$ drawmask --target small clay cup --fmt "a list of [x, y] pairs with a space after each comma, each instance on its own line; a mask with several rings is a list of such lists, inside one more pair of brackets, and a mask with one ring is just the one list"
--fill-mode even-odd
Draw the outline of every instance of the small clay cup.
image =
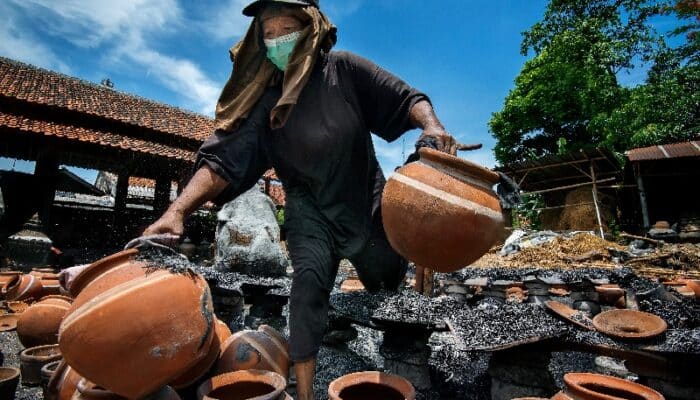
[[17, 386], [20, 378], [20, 369], [13, 367], [0, 367], [0, 399], [7, 400], [14, 400]]
[[328, 391], [329, 399], [336, 400], [414, 400], [416, 395], [413, 385], [406, 379], [397, 375], [393, 375], [375, 371], [366, 371], [348, 374], [334, 380], [329, 386]]
[[20, 354], [20, 364], [22, 379], [22, 384], [25, 386], [35, 386], [41, 384], [41, 370], [44, 365], [54, 361], [60, 360], [62, 358], [58, 345], [44, 345], [25, 349]]

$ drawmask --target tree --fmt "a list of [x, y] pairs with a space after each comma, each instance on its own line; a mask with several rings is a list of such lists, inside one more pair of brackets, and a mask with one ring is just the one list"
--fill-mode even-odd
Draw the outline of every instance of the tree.
[[637, 0], [551, 0], [543, 20], [524, 33], [521, 51], [525, 56], [532, 50], [535, 57], [527, 61], [515, 82], [515, 87], [507, 96], [503, 109], [493, 114], [488, 126], [496, 139], [496, 159], [504, 164], [528, 159], [561, 150], [562, 142], [570, 150], [603, 144], [620, 151], [625, 149], [613, 147], [620, 140], [611, 140], [607, 134], [612, 112], [624, 104], [630, 96], [630, 90], [619, 86], [616, 74], [625, 69], [633, 68], [635, 60], [647, 61], [652, 59], [663, 44], [662, 40], [647, 23], [648, 18], [662, 12], [664, 4], [657, 1]]

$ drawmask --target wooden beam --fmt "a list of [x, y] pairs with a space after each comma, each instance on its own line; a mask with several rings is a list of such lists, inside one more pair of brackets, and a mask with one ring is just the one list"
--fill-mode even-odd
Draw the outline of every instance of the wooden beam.
[[[570, 185], [554, 188], [536, 191], [525, 192], [525, 194], [539, 194], [557, 191], [570, 189], [585, 186], [592, 185], [592, 182], [585, 182], [583, 183]], [[617, 179], [613, 176], [612, 178], [608, 178], [597, 181], [599, 183], [609, 182]]]
[[602, 224], [602, 220], [599, 205], [595, 169], [592, 161], [590, 164], [590, 170], [592, 181], [592, 190], [593, 200], [595, 208], [597, 220], [600, 232], [600, 236], [604, 239], [604, 232]]
[[641, 175], [639, 170], [640, 166], [639, 163], [634, 163], [634, 171], [635, 177], [637, 181], [638, 192], [640, 200], [640, 204], [643, 218], [644, 229], [648, 229], [650, 227], [650, 223], [648, 211], [648, 207], [646, 197], [642, 175]]

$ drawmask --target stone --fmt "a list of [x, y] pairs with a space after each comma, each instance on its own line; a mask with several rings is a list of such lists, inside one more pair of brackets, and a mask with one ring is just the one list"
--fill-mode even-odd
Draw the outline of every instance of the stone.
[[275, 208], [271, 199], [255, 187], [225, 205], [218, 214], [218, 224], [216, 234], [216, 243], [217, 247], [215, 263], [220, 270], [240, 272], [252, 275], [271, 276], [278, 276], [286, 274], [286, 269], [290, 262], [287, 255], [282, 249], [280, 242], [280, 230], [275, 215]]

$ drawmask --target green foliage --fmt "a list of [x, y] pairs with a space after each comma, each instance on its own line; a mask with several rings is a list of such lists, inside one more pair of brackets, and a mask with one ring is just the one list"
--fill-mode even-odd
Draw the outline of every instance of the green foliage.
[[284, 208], [279, 208], [276, 212], [276, 218], [278, 225], [282, 226], [284, 223], [285, 216], [285, 212]]
[[541, 222], [539, 218], [541, 212], [541, 208], [544, 207], [544, 202], [541, 195], [524, 194], [522, 201], [514, 210], [512, 223], [513, 227], [518, 228], [538, 230], [541, 228]]
[[[515, 86], [506, 97], [502, 111], [494, 112], [488, 126], [497, 141], [495, 150], [496, 160], [504, 164], [601, 145], [621, 154], [629, 148], [692, 139], [700, 134], [698, 127], [700, 105], [699, 42], [697, 11], [692, 9], [693, 1], [607, 0], [551, 0], [543, 19], [523, 34], [522, 54], [534, 53], [515, 80]], [[689, 22], [674, 31], [673, 35], [686, 35], [686, 43], [674, 49], [667, 47], [663, 36], [654, 31], [648, 21], [654, 15], [671, 15]], [[633, 68], [636, 61], [654, 62], [646, 84], [633, 88], [626, 88], [618, 85], [616, 73]]]

